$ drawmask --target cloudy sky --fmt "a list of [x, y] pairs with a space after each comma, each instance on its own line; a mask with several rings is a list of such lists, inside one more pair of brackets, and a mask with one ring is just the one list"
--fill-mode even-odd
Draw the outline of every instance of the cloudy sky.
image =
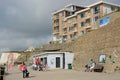
[[[52, 38], [52, 34], [51, 32], [52, 30], [51, 21], [52, 23], [51, 18], [52, 12], [59, 9], [64, 7], [66, 5], [72, 3], [84, 5], [87, 5], [100, 0], [0, 0], [0, 52], [7, 50], [23, 50], [29, 47], [30, 46], [38, 47], [39, 46], [48, 43]], [[107, 1], [120, 4], [120, 0], [104, 0]]]

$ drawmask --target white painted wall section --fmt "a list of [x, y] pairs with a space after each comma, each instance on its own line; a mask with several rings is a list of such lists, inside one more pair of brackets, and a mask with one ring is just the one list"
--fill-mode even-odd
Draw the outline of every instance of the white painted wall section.
[[68, 64], [73, 64], [74, 54], [72, 53], [66, 52], [65, 55], [65, 69], [68, 69]]
[[[106, 16], [104, 15], [109, 14], [118, 10], [118, 7], [113, 6], [105, 4], [103, 4], [103, 16]], [[114, 9], [113, 10], [113, 8], [114, 8]]]
[[52, 69], [52, 68], [56, 68], [56, 57], [60, 57], [60, 68], [63, 68], [62, 63], [63, 65], [63, 55], [61, 54], [48, 54], [47, 61], [48, 61], [47, 64], [48, 62], [48, 67]]

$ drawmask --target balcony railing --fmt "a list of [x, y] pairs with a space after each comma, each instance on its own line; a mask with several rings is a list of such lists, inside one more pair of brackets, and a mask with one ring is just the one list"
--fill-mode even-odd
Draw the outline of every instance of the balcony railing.
[[59, 30], [54, 30], [53, 34], [58, 34], [59, 32]]
[[73, 12], [76, 11], [76, 8], [74, 9], [69, 8], [65, 8], [65, 10]]
[[85, 29], [90, 28], [92, 27], [89, 25], [87, 25], [83, 28], [87, 28]]
[[56, 29], [55, 32], [59, 32], [59, 29]]
[[86, 19], [90, 18], [90, 14], [89, 13], [85, 16], [85, 20]]
[[59, 16], [53, 16], [54, 21], [55, 20], [59, 19]]
[[68, 27], [65, 26], [61, 28], [63, 29], [64, 30]]
[[59, 34], [59, 32], [53, 32], [53, 34]]
[[74, 21], [73, 24], [76, 25], [77, 23], [78, 22]]
[[59, 23], [55, 23], [55, 25], [54, 23], [55, 27], [59, 26]]
[[67, 31], [64, 31], [63, 36], [67, 35]]
[[73, 31], [76, 32], [79, 30], [76, 28], [75, 27]]

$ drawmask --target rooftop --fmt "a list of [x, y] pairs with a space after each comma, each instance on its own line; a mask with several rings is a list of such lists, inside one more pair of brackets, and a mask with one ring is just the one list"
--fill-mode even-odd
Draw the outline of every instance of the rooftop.
[[107, 4], [114, 6], [116, 6], [120, 7], [120, 5], [118, 4], [116, 4], [108, 2], [103, 1], [99, 1], [99, 2], [94, 3], [88, 6], [79, 5], [75, 4], [71, 4], [67, 5], [62, 9], [56, 11], [52, 13], [53, 15], [65, 10], [66, 10], [66, 8], [71, 6], [75, 6], [83, 8], [90, 8], [91, 7], [102, 3]]

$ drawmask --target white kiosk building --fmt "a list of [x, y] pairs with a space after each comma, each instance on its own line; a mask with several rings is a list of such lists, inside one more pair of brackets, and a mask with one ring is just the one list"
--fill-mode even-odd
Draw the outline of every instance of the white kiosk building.
[[36, 58], [40, 58], [40, 62], [44, 63], [42, 64], [47, 64], [48, 68], [51, 69], [61, 68], [62, 69], [68, 69], [68, 64], [71, 64], [72, 66], [74, 55], [74, 53], [70, 52], [42, 52], [44, 53], [37, 54], [33, 56], [34, 61]]

